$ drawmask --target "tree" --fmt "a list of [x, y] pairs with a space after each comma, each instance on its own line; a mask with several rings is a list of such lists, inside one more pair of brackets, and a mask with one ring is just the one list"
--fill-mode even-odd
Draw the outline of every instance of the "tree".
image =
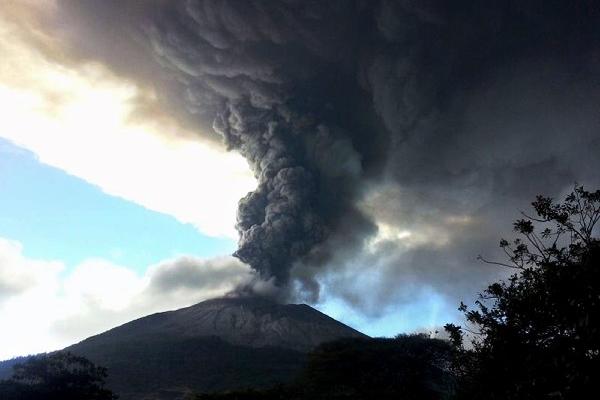
[[194, 399], [201, 400], [331, 400], [338, 399], [369, 400], [373, 399], [438, 400], [447, 398], [452, 385], [452, 378], [450, 373], [451, 347], [447, 341], [431, 339], [424, 335], [400, 335], [395, 338], [347, 338], [323, 344], [309, 354], [309, 360], [302, 374], [291, 384], [260, 390], [244, 390], [221, 393], [197, 395]]
[[20, 364], [16, 364], [13, 368], [13, 377], [0, 383], [0, 397], [4, 400], [31, 400], [35, 399], [54, 400], [112, 400], [117, 398], [113, 393], [104, 387], [107, 374], [106, 369], [95, 365], [85, 358], [76, 356], [66, 352], [59, 352], [33, 357]]
[[379, 399], [434, 400], [446, 398], [452, 383], [449, 367], [451, 353], [449, 344], [443, 340], [430, 338], [421, 334], [400, 335], [392, 339], [381, 338], [369, 339], [344, 339], [322, 345], [310, 355], [308, 364], [301, 381], [301, 385], [305, 399]]
[[[514, 229], [521, 236], [511, 242], [503, 239], [500, 243], [508, 258], [507, 263], [493, 262], [516, 270], [508, 280], [494, 283], [481, 293], [473, 310], [461, 303], [459, 310], [463, 311], [470, 325], [469, 329], [449, 324], [445, 326], [456, 348], [455, 371], [460, 378], [459, 398], [518, 399], [574, 399], [585, 398], [584, 393], [595, 388], [600, 368], [600, 242], [597, 237], [597, 224], [600, 219], [600, 191], [589, 192], [579, 185], [561, 202], [555, 202], [552, 198], [540, 196], [532, 203], [536, 216], [525, 215], [514, 223]], [[466, 331], [474, 333], [471, 350], [466, 350], [463, 344]]]

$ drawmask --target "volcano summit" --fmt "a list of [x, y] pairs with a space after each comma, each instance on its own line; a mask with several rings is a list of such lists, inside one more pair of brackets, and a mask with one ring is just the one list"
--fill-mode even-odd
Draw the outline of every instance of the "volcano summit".
[[221, 298], [202, 302], [187, 308], [154, 314], [135, 320], [64, 349], [108, 368], [109, 376], [109, 386], [125, 400], [150, 398], [177, 399], [188, 391], [210, 391], [247, 387], [266, 386], [291, 379], [303, 365], [307, 352], [322, 343], [342, 338], [367, 336], [302, 303], [284, 305], [258, 298]]

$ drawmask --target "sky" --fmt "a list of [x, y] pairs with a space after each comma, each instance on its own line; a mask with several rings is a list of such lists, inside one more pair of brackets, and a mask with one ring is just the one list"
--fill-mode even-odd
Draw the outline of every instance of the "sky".
[[[223, 264], [224, 277], [234, 269], [243, 277], [245, 270], [227, 256], [235, 250], [235, 211], [237, 200], [256, 184], [242, 158], [198, 143], [188, 143], [183, 139], [165, 142], [155, 133], [162, 129], [179, 129], [169, 121], [130, 121], [129, 102], [135, 91], [133, 87], [97, 67], [91, 66], [82, 71], [46, 59], [34, 48], [21, 41], [14, 20], [3, 13], [0, 19], [3, 61], [0, 71], [0, 105], [5, 111], [0, 133], [0, 316], [3, 328], [0, 337], [0, 358], [56, 349], [145, 314], [179, 307], [221, 294], [230, 289], [238, 277], [190, 292], [185, 287], [172, 289], [166, 298], [142, 300], [143, 292], [151, 292], [152, 280], [165, 268], [175, 274], [177, 268], [197, 270], [199, 279], [204, 269]], [[208, 163], [216, 169], [199, 180], [181, 178], [194, 169], [204, 169]], [[207, 198], [203, 192], [204, 185], [218, 188], [220, 194]]]
[[389, 336], [404, 332], [438, 330], [444, 323], [459, 320], [458, 303], [473, 301], [478, 291], [509, 272], [476, 261], [478, 255], [498, 260], [500, 237], [513, 237], [511, 224], [538, 194], [564, 197], [577, 182], [593, 189], [600, 184], [600, 28], [600, 11], [588, 2], [507, 1], [505, 5], [384, 0], [280, 1], [193, 0], [179, 1], [8, 0], [0, 6], [0, 295], [0, 359], [58, 349], [143, 315], [181, 307], [219, 295], [265, 296], [281, 302], [304, 302], [372, 336]]
[[201, 234], [193, 225], [182, 223], [170, 215], [153, 211], [121, 198], [108, 195], [99, 187], [51, 166], [42, 164], [34, 153], [0, 138], [0, 151], [2, 155], [0, 184], [5, 195], [0, 199], [1, 221], [0, 235], [26, 244], [23, 254], [30, 258], [60, 259], [70, 269], [89, 258], [101, 258], [114, 262], [122, 262], [140, 272], [150, 265], [164, 259], [192, 253], [202, 257], [212, 257], [233, 252], [236, 242], [225, 236], [209, 236]]

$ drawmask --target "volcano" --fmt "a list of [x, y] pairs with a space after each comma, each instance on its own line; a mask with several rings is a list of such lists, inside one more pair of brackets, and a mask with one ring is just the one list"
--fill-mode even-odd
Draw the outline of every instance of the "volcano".
[[97, 364], [108, 368], [108, 386], [124, 400], [135, 399], [179, 399], [192, 391], [199, 392], [216, 391], [251, 387], [258, 388], [286, 382], [293, 378], [303, 366], [308, 352], [320, 344], [342, 338], [366, 336], [305, 304], [280, 304], [258, 298], [221, 298], [205, 301], [183, 309], [154, 314], [135, 320], [80, 342], [64, 349], [78, 355], [84, 356]]

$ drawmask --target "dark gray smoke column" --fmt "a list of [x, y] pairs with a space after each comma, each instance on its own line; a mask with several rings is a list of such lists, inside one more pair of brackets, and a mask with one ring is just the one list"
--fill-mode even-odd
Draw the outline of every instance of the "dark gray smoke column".
[[[552, 166], [552, 179], [541, 190], [557, 191], [578, 177], [569, 146], [581, 142], [580, 148], [593, 149], [598, 145], [594, 124], [598, 113], [588, 111], [598, 95], [597, 87], [580, 88], [582, 82], [598, 82], [599, 11], [592, 3], [538, 0], [506, 2], [369, 0], [188, 0], [156, 2], [133, 13], [142, 31], [139, 41], [170, 74], [180, 98], [168, 102], [185, 105], [202, 127], [209, 120], [230, 149], [238, 151], [247, 159], [258, 181], [258, 188], [240, 201], [238, 214], [239, 248], [235, 254], [257, 271], [258, 281], [271, 281], [281, 298], [291, 295], [290, 282], [300, 282], [300, 289], [317, 297], [319, 288], [315, 277], [322, 266], [340, 265], [365, 248], [365, 239], [376, 230], [376, 224], [360, 212], [358, 205], [373, 184], [383, 181], [407, 195], [382, 202], [382, 208], [412, 198], [427, 199], [414, 204], [414, 211], [379, 222], [403, 225], [402, 219], [439, 214], [430, 222], [437, 226], [472, 215], [493, 225], [503, 206], [494, 203], [494, 198], [532, 196], [520, 184], [534, 189], [540, 164]], [[430, 259], [421, 257], [437, 242], [434, 232], [426, 243], [394, 255], [401, 244], [393, 240], [369, 259], [394, 260], [383, 282], [396, 292], [405, 264], [415, 262], [415, 274], [425, 285], [444, 286], [449, 280]], [[565, 124], [576, 140], [564, 141], [564, 135], [545, 128], [544, 121], [566, 109], [556, 92], [568, 94], [582, 103], [577, 112], [564, 116]], [[453, 252], [462, 256], [451, 264], [463, 280], [478, 280], [459, 249], [444, 246], [442, 259]], [[501, 80], [519, 83], [518, 96], [511, 89], [506, 93], [496, 87]], [[531, 81], [539, 70], [548, 76], [541, 84]], [[464, 234], [480, 237], [473, 225], [465, 228]], [[527, 184], [522, 182], [523, 171], [533, 171]], [[260, 285], [240, 289], [255, 293]], [[110, 2], [112, 11], [119, 9], [119, 2]], [[500, 119], [498, 110], [512, 110]], [[107, 3], [89, 2], [101, 9]], [[573, 120], [583, 121], [574, 131]]]
[[[258, 271], [263, 279], [274, 278], [277, 285], [285, 284], [289, 277], [289, 270], [293, 262], [305, 255], [317, 244], [324, 240], [326, 228], [318, 211], [318, 194], [315, 179], [316, 171], [306, 165], [303, 144], [297, 141], [306, 134], [301, 127], [295, 127], [291, 121], [287, 121], [276, 112], [265, 112], [245, 102], [231, 102], [215, 122], [215, 129], [223, 135], [228, 145], [232, 148], [238, 149], [251, 163], [258, 181], [258, 188], [240, 200], [236, 227], [240, 233], [239, 248], [234, 254]], [[307, 126], [306, 130], [315, 130], [315, 126]]]
[[[258, 181], [258, 188], [240, 200], [237, 221], [240, 238], [236, 256], [256, 270], [261, 278], [286, 291], [293, 265], [310, 257], [312, 264], [320, 264], [328, 255], [319, 246], [336, 231], [342, 217], [354, 226], [347, 240], [374, 228], [354, 207], [365, 165], [369, 160], [358, 151], [347, 128], [350, 118], [340, 123], [341, 106], [331, 101], [354, 86], [355, 66], [349, 62], [347, 70], [339, 69], [344, 57], [353, 56], [356, 30], [352, 28], [356, 21], [358, 6], [348, 1], [321, 2], [293, 1], [280, 2], [250, 1], [185, 1], [162, 9], [145, 31], [160, 62], [172, 71], [184, 88], [188, 107], [202, 118], [213, 118], [213, 128], [221, 134], [228, 148], [239, 151], [248, 161]], [[364, 146], [363, 153], [378, 144], [376, 139]]]

